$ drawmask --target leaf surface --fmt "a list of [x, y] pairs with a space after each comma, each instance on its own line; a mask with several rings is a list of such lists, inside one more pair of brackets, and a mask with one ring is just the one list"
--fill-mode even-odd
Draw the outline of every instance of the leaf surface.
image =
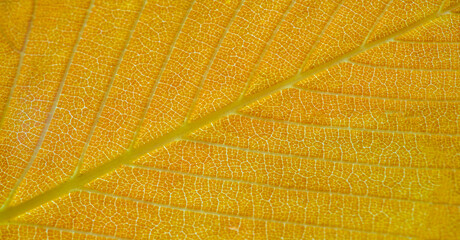
[[0, 3], [0, 159], [0, 239], [396, 239], [458, 239], [460, 228], [460, 27], [459, 2], [452, 0], [403, 1], [303, 0], [267, 1], [263, 0], [119, 1], [86, 0], [50, 1], [17, 0]]

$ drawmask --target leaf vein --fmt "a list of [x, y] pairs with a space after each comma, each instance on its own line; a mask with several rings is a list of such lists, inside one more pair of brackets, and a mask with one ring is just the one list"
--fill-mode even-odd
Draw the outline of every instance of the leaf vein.
[[239, 109], [273, 93], [286, 88], [291, 87], [296, 83], [304, 79], [327, 69], [340, 63], [349, 58], [369, 49], [380, 45], [415, 28], [435, 19], [444, 13], [459, 6], [460, 4], [456, 4], [440, 12], [432, 14], [412, 24], [398, 30], [380, 39], [367, 44], [363, 47], [357, 48], [343, 55], [300, 74], [294, 76], [255, 94], [243, 98], [219, 110], [209, 114], [205, 118], [194, 121], [156, 139], [146, 143], [135, 149], [130, 149], [117, 157], [70, 180], [33, 198], [15, 206], [7, 209], [0, 210], [0, 222], [7, 221], [12, 218], [65, 194], [76, 188], [80, 187], [103, 175], [111, 172], [124, 164], [129, 163], [138, 158], [154, 150], [164, 146], [182, 138], [188, 134], [214, 121], [233, 113]]
[[323, 95], [340, 96], [358, 98], [363, 98], [381, 100], [401, 101], [420, 102], [431, 102], [452, 103], [460, 103], [460, 99], [421, 99], [399, 98], [394, 98], [386, 97], [374, 96], [362, 95], [358, 95], [343, 93], [330, 92], [315, 90], [309, 89], [305, 87], [297, 86], [295, 86], [292, 88], [307, 92], [321, 94]]
[[[247, 152], [251, 152], [259, 154], [274, 156], [286, 157], [291, 158], [295, 158], [318, 161], [335, 163], [348, 164], [365, 166], [374, 167], [389, 168], [402, 169], [425, 170], [443, 170], [446, 168], [422, 167], [405, 166], [389, 165], [385, 165], [369, 163], [359, 162], [354, 162], [342, 160], [331, 159], [315, 157], [311, 157], [302, 155], [287, 153], [283, 153], [259, 150], [241, 147], [218, 143], [208, 142], [200, 140], [190, 139], [185, 139], [184, 141], [208, 145], [213, 146], [238, 150]], [[460, 170], [455, 168], [448, 168], [448, 170]]]
[[124, 200], [131, 201], [163, 208], [173, 209], [186, 212], [193, 212], [208, 215], [213, 215], [221, 217], [229, 217], [234, 218], [245, 219], [255, 221], [271, 222], [274, 223], [283, 224], [298, 225], [308, 227], [323, 228], [337, 230], [344, 230], [352, 232], [376, 234], [408, 238], [409, 237], [414, 237], [411, 235], [404, 235], [395, 233], [375, 231], [370, 231], [351, 228], [335, 226], [331, 226], [315, 224], [311, 224], [296, 222], [280, 220], [259, 218], [250, 216], [237, 215], [208, 211], [188, 208], [184, 207], [180, 207], [157, 203], [137, 199], [129, 197], [121, 196], [90, 189], [84, 188], [79, 189], [84, 192], [91, 193], [95, 194]]
[[326, 129], [346, 130], [351, 131], [358, 131], [374, 133], [379, 133], [404, 134], [420, 135], [429, 136], [437, 136], [456, 137], [460, 136], [460, 134], [441, 133], [423, 132], [419, 132], [407, 131], [379, 129], [361, 128], [341, 126], [336, 126], [318, 125], [314, 124], [302, 123], [292, 121], [276, 119], [270, 119], [270, 118], [254, 116], [249, 114], [239, 112], [236, 114], [247, 118], [257, 120], [261, 120], [267, 122], [286, 124], [291, 126], [296, 125], [294, 126], [308, 127]]
[[211, 68], [224, 39], [237, 16], [245, 0], [242, 0], [237, 7], [235, 11], [218, 42], [217, 46], [214, 51], [208, 63], [205, 71], [202, 78], [200, 80], [198, 87], [187, 115], [185, 118], [184, 123], [186, 124], [188, 121], [191, 115], [192, 114], [199, 97], [201, 88], [202, 88]]
[[36, 8], [36, 0], [34, 0], [32, 4], [32, 14], [27, 27], [26, 34], [22, 48], [20, 51], [20, 56], [18, 65], [16, 71], [12, 86], [11, 87], [4, 108], [0, 117], [0, 129], [2, 128], [5, 118], [9, 109], [9, 106], [11, 101], [19, 79], [23, 63], [28, 42], [29, 42], [29, 38], [31, 31], [33, 27], [33, 23], [35, 18], [36, 12], [35, 14]]
[[98, 124], [100, 118], [105, 107], [105, 105], [108, 100], [109, 95], [112, 87], [115, 81], [116, 76], [118, 71], [120, 67], [124, 56], [131, 40], [133, 34], [141, 16], [147, 2], [147, 0], [144, 0], [136, 19], [134, 21], [125, 43], [116, 64], [112, 75], [105, 91], [105, 93], [100, 105], [96, 116], [94, 120], [89, 133], [85, 141], [85, 144], [80, 157], [72, 178], [73, 178], [78, 174], [83, 163], [83, 161], [90, 143], [93, 135]]
[[414, 71], [421, 71], [440, 72], [459, 72], [460, 70], [460, 69], [426, 69], [414, 68], [394, 67], [382, 66], [374, 65], [363, 63], [357, 62], [352, 60], [348, 60], [345, 62], [348, 62], [354, 65], [362, 66], [372, 68], [378, 69], [395, 70]]
[[280, 28], [288, 13], [289, 13], [296, 1], [294, 0], [289, 4], [289, 5], [278, 22], [269, 39], [265, 44], [260, 55], [259, 55], [256, 63], [251, 71], [249, 76], [241, 93], [238, 98], [238, 100], [242, 99], [250, 86], [251, 83], [262, 61], [278, 32]]
[[93, 0], [92, 0], [86, 12], [85, 17], [79, 32], [68, 61], [61, 81], [58, 88], [57, 92], [50, 110], [45, 122], [45, 124], [35, 148], [30, 159], [27, 164], [21, 175], [16, 182], [14, 186], [6, 200], [2, 208], [6, 208], [10, 203], [14, 197], [18, 188], [32, 166], [44, 141], [53, 118], [62, 92], [64, 88], [66, 80], [68, 74], [74, 57], [76, 52], [84, 30], [87, 24], [93, 5]]
[[38, 228], [43, 228], [57, 231], [73, 233], [87, 235], [98, 237], [102, 237], [111, 239], [122, 240], [129, 240], [126, 238], [120, 238], [115, 236], [102, 234], [84, 231], [71, 229], [62, 228], [35, 224], [28, 223], [14, 222], [9, 223], [12, 225], [23, 226]]
[[145, 106], [138, 124], [134, 132], [134, 134], [130, 145], [128, 149], [129, 151], [133, 148], [136, 141], [138, 137], [146, 117], [154, 96], [159, 83], [166, 68], [173, 51], [177, 42], [188, 17], [196, 1], [197, 0], [193, 0], [190, 5], [183, 19], [175, 36], [167, 54], [165, 60], [164, 60], [159, 73], [155, 81], [150, 93], [146, 106]]
[[371, 199], [396, 201], [400, 202], [417, 203], [425, 204], [430, 205], [451, 206], [455, 206], [460, 207], [460, 204], [454, 204], [413, 199], [406, 199], [393, 197], [389, 197], [373, 195], [368, 195], [349, 193], [340, 192], [332, 191], [323, 191], [319, 190], [305, 189], [293, 187], [286, 187], [263, 183], [245, 180], [239, 179], [235, 179], [223, 177], [211, 176], [196, 174], [188, 172], [178, 171], [168, 169], [137, 165], [133, 164], [127, 164], [128, 167], [149, 170], [160, 172], [178, 174], [186, 176], [204, 179], [238, 183], [246, 184], [263, 187], [271, 188], [280, 190], [300, 192], [310, 193], [314, 193], [327, 194], [341, 196], [348, 196], [362, 198]]

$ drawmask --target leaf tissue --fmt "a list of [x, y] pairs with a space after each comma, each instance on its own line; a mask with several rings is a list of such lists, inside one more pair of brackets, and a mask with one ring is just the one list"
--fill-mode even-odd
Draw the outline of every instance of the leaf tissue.
[[214, 0], [1, 0], [0, 5], [0, 239], [460, 239], [460, 68], [460, 0]]

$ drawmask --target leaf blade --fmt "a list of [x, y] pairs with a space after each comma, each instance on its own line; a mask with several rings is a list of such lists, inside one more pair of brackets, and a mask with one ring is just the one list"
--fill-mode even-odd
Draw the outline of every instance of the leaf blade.
[[401, 35], [409, 31], [413, 28], [430, 21], [436, 17], [440, 16], [442, 12], [431, 15], [426, 19], [400, 31], [389, 35], [385, 38], [378, 41], [367, 44], [363, 47], [358, 48], [332, 61], [319, 66], [305, 73], [300, 74], [292, 78], [263, 90], [257, 94], [248, 96], [208, 115], [205, 119], [200, 119], [164, 135], [154, 141], [149, 142], [122, 155], [104, 164], [92, 169], [49, 191], [23, 204], [17, 205], [24, 207], [21, 209], [17, 208], [11, 212], [10, 208], [2, 213], [10, 215], [4, 218], [0, 217], [3, 220], [29, 210], [64, 194], [71, 190], [89, 183], [103, 175], [112, 171], [118, 168], [124, 164], [129, 163], [138, 158], [156, 149], [161, 148], [176, 140], [180, 139], [201, 128], [232, 113], [236, 113], [240, 109], [263, 98], [271, 95], [287, 87], [291, 87], [298, 82], [317, 73], [335, 66], [345, 59], [355, 56], [390, 39]]

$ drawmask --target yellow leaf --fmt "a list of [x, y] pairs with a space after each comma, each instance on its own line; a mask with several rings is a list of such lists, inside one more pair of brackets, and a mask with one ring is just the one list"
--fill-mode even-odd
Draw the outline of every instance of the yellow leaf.
[[13, 0], [0, 3], [0, 239], [413, 239], [460, 239], [460, 4], [458, 0], [376, 0], [366, 1], [344, 0], [240, 0], [213, 1], [209, 0], [128, 0]]

